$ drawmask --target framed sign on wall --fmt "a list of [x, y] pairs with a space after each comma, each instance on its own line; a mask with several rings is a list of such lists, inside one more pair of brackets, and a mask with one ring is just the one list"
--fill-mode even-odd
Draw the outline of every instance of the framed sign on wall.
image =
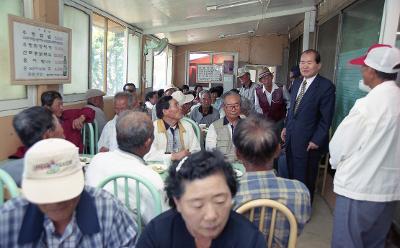
[[9, 33], [11, 80], [12, 84], [32, 85], [41, 84], [50, 84], [71, 83], [71, 37], [72, 33], [71, 29], [20, 17], [8, 15]]
[[197, 67], [197, 81], [198, 83], [221, 82], [223, 81], [223, 65], [215, 64], [198, 64]]

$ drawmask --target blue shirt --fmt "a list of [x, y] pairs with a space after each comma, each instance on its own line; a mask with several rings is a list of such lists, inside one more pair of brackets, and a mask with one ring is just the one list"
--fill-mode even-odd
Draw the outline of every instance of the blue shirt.
[[52, 221], [40, 211], [37, 205], [30, 203], [22, 197], [12, 199], [5, 203], [0, 209], [0, 247], [61, 247], [65, 248], [74, 247], [134, 247], [136, 238], [136, 226], [133, 217], [123, 205], [110, 194], [105, 191], [86, 186], [81, 194], [79, 202], [73, 215], [72, 219], [61, 236], [57, 234]]
[[[240, 181], [239, 189], [234, 199], [234, 209], [251, 200], [262, 198], [274, 200], [280, 202], [290, 209], [296, 218], [298, 225], [298, 234], [300, 234], [304, 226], [311, 216], [311, 208], [309, 191], [304, 184], [299, 181], [277, 177], [274, 172], [272, 170], [268, 171], [246, 172], [243, 176]], [[276, 220], [273, 243], [272, 248], [276, 245], [279, 247], [287, 247], [287, 245], [289, 234], [289, 223], [282, 214], [278, 214]], [[271, 219], [272, 211], [266, 211], [266, 213], [264, 228], [264, 233], [268, 233]], [[255, 210], [255, 222], [258, 227], [259, 215]]]
[[[196, 247], [194, 239], [186, 228], [186, 225], [180, 213], [178, 213], [175, 209], [171, 209], [152, 220], [146, 227], [139, 239], [137, 245], [138, 248], [191, 248]], [[211, 248], [230, 248], [234, 247], [241, 248], [265, 248], [266, 246], [265, 239], [261, 232], [259, 232], [256, 226], [249, 222], [246, 218], [235, 212], [231, 211], [228, 221], [223, 231], [217, 238], [212, 241]]]

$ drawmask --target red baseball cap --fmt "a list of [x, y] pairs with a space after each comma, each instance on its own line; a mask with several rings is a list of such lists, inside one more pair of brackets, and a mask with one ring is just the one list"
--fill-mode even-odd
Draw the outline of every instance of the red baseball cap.
[[375, 48], [382, 47], [391, 47], [390, 45], [382, 44], [375, 44], [368, 48], [368, 49], [367, 53], [361, 57], [355, 58], [349, 61], [350, 64], [357, 65], [365, 65], [365, 60], [369, 52]]

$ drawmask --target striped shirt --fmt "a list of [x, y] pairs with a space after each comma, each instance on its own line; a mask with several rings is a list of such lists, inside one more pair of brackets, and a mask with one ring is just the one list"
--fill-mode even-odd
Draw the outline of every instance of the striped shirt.
[[37, 205], [30, 203], [22, 197], [12, 199], [4, 204], [0, 209], [0, 247], [5, 247], [9, 248], [18, 247], [58, 247], [62, 248], [77, 247], [134, 247], [136, 238], [136, 225], [132, 216], [124, 206], [110, 194], [105, 191], [86, 186], [84, 190], [81, 194], [80, 199], [70, 222], [67, 226], [62, 235], [57, 234], [53, 223], [49, 218], [40, 211]]
[[[247, 202], [251, 200], [263, 198], [277, 201], [288, 207], [292, 212], [296, 218], [298, 225], [298, 234], [300, 234], [304, 226], [311, 216], [311, 209], [309, 192], [305, 185], [297, 180], [293, 180], [277, 177], [273, 171], [269, 171], [246, 172], [240, 180], [240, 184], [238, 192], [235, 197], [234, 207], [235, 209]], [[282, 214], [277, 213], [276, 223], [275, 227], [273, 243], [272, 247], [287, 247], [288, 238], [289, 236], [289, 223]], [[268, 234], [270, 224], [272, 211], [270, 209], [266, 214], [264, 229], [263, 233]], [[258, 226], [259, 219], [259, 215], [255, 213], [255, 219], [254, 223]]]

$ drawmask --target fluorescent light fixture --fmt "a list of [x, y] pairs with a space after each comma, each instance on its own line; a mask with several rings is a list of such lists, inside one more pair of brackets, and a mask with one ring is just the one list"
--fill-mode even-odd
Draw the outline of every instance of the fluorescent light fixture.
[[239, 33], [229, 34], [220, 34], [217, 36], [221, 39], [232, 37], [234, 37], [244, 35], [253, 35], [255, 34], [255, 30], [250, 30], [248, 31]]
[[228, 3], [224, 3], [220, 4], [212, 5], [206, 7], [207, 11], [211, 11], [224, 9], [236, 7], [248, 5], [258, 3], [260, 3], [260, 0], [249, 0], [247, 1], [239, 1]]

